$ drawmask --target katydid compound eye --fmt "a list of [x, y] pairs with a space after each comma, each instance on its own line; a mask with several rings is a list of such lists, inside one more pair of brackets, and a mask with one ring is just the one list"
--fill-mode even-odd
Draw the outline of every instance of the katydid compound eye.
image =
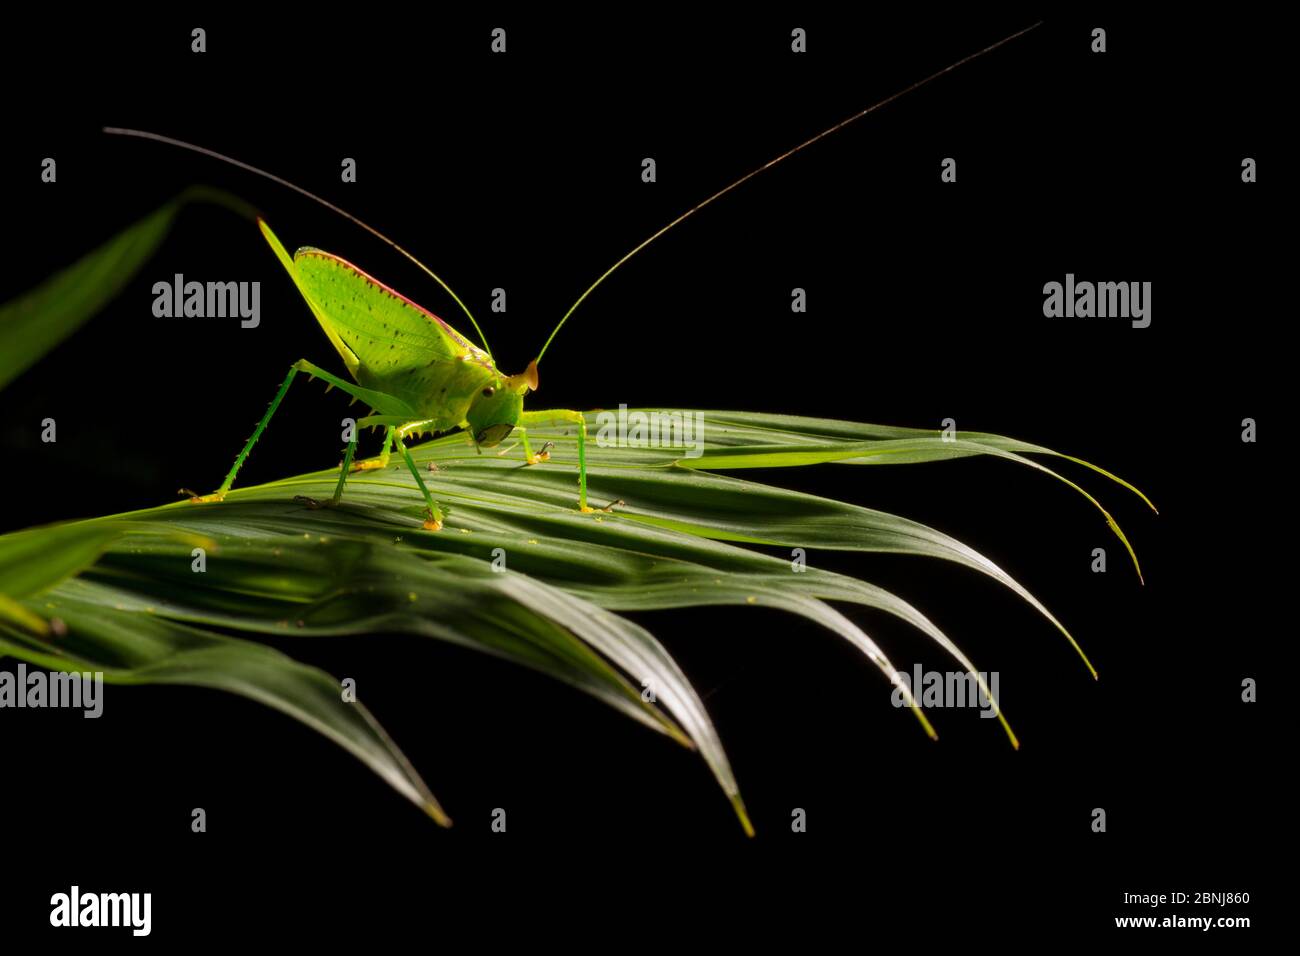
[[485, 397], [492, 397], [495, 392], [495, 388], [492, 386], [486, 386], [482, 391], [482, 395]]

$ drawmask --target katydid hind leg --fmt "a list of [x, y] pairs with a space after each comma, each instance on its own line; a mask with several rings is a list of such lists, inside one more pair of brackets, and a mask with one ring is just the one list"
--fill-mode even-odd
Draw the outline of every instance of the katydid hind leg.
[[311, 378], [319, 378], [327, 383], [330, 388], [337, 388], [385, 415], [398, 416], [408, 421], [420, 418], [416, 411], [400, 399], [394, 396], [358, 385], [341, 378], [304, 359], [294, 363], [294, 369], [307, 374]]
[[303, 502], [309, 509], [318, 509], [328, 507], [336, 507], [341, 501], [342, 495], [355, 453], [357, 439], [354, 433], [346, 448], [343, 461], [340, 466], [340, 473], [333, 496], [324, 501], [303, 495], [297, 495], [293, 500]]
[[[217, 491], [207, 495], [190, 495], [190, 501], [197, 503], [217, 502], [223, 500], [257, 441], [266, 429], [297, 375], [302, 371], [313, 377], [321, 378], [329, 384], [383, 411], [400, 413], [405, 407], [398, 399], [350, 383], [305, 360], [299, 360], [290, 369], [263, 416], [241, 450]], [[390, 426], [384, 450], [379, 458], [386, 464], [394, 430]], [[379, 465], [371, 466], [361, 462], [367, 467], [383, 467]], [[341, 484], [335, 498], [341, 491]]]
[[295, 500], [304, 502], [310, 509], [317, 509], [325, 507], [336, 507], [341, 501], [348, 474], [353, 470], [352, 464], [357, 444], [357, 438], [354, 432], [347, 445], [333, 496], [329, 499], [324, 501], [301, 495], [295, 496]]
[[238, 455], [233, 465], [216, 492], [208, 495], [192, 495], [189, 500], [196, 503], [205, 503], [221, 501], [232, 486], [239, 471], [259, 437], [266, 428], [300, 369], [295, 365], [290, 370], [260, 421]]
[[332, 504], [337, 505], [341, 500], [347, 477], [351, 470], [357, 442], [357, 437], [354, 433], [350, 439], [346, 450], [344, 459], [340, 467], [340, 473], [334, 494], [331, 500]]

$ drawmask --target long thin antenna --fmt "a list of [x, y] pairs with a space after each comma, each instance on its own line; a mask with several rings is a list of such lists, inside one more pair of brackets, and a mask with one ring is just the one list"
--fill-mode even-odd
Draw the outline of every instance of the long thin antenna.
[[696, 205], [654, 233], [623, 256], [593, 282], [578, 298], [564, 315], [547, 339], [537, 357], [538, 363], [557, 333], [580, 304], [610, 275], [641, 250], [692, 215], [764, 171], [774, 166], [831, 134], [972, 61], [1024, 35], [1042, 24], [1040, 20], [922, 79], [826, 129], [748, 173]]
[[453, 299], [469, 319], [483, 344], [484, 350], [491, 354], [484, 334], [468, 308], [445, 281], [404, 248], [352, 214], [323, 198], [274, 174], [216, 151], [160, 134], [135, 129], [104, 127], [102, 131], [107, 134], [145, 139], [185, 149], [229, 164], [262, 177], [294, 191], [316, 202], [352, 222], [391, 247], [436, 281]]

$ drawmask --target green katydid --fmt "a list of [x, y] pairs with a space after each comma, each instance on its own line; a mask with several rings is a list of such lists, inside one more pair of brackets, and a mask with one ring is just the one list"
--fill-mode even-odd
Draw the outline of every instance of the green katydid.
[[536, 357], [521, 374], [505, 375], [497, 369], [482, 331], [466, 305], [441, 278], [398, 244], [334, 204], [278, 176], [214, 151], [158, 134], [123, 128], [105, 128], [105, 133], [142, 138], [184, 148], [236, 166], [287, 187], [340, 214], [392, 247], [435, 280], [455, 301], [478, 333], [483, 347], [473, 345], [446, 322], [338, 256], [306, 246], [291, 256], [261, 217], [258, 226], [343, 361], [353, 381], [349, 382], [303, 359], [295, 363], [219, 488], [209, 495], [191, 495], [198, 503], [221, 501], [299, 372], [321, 379], [370, 406], [374, 414], [357, 421], [357, 429], [378, 425], [387, 429], [379, 457], [353, 464], [357, 441], [355, 431], [346, 448], [333, 498], [327, 504], [340, 502], [349, 472], [387, 467], [392, 448], [397, 450], [413, 475], [427, 505], [426, 530], [441, 530], [443, 516], [403, 441], [409, 436], [465, 429], [479, 448], [495, 447], [512, 432], [519, 435], [526, 464], [533, 466], [549, 459], [548, 446], [533, 452], [527, 437], [528, 425], [566, 421], [577, 426], [579, 511], [591, 514], [586, 487], [586, 425], [583, 413], [570, 410], [523, 411], [524, 397], [538, 387], [538, 366], [548, 347], [573, 312], [605, 279], [642, 249], [696, 212], [759, 174], [834, 132], [1037, 27], [1036, 23], [972, 54], [845, 119], [756, 168], [682, 214], [629, 251], [596, 279], [562, 316]]

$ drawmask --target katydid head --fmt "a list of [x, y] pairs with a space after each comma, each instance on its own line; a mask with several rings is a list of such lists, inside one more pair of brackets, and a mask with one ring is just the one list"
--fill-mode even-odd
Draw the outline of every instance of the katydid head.
[[466, 414], [466, 420], [476, 444], [482, 447], [493, 447], [505, 439], [517, 424], [522, 410], [524, 397], [528, 391], [536, 389], [538, 383], [536, 363], [534, 360], [522, 374], [504, 377], [495, 383], [484, 386], [474, 398]]

